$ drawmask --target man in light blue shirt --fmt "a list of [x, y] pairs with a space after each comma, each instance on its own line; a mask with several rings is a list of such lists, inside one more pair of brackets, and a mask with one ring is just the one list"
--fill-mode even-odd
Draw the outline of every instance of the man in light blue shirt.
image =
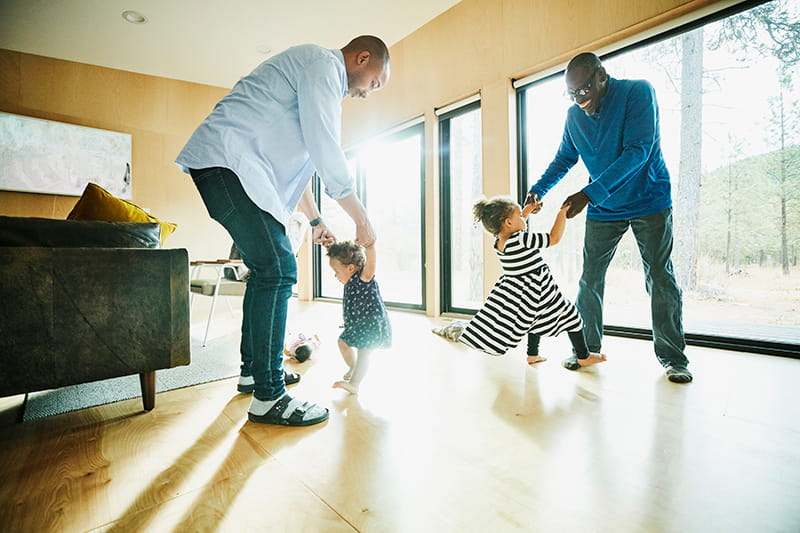
[[[530, 189], [526, 203], [533, 203], [538, 212], [542, 198], [581, 158], [590, 174], [589, 184], [565, 200], [564, 205], [569, 204], [568, 219], [576, 216], [588, 205], [583, 255], [583, 269], [576, 304], [584, 321], [584, 332], [590, 353], [600, 353], [603, 322], [603, 300], [606, 272], [620, 239], [630, 227], [636, 239], [645, 269], [646, 287], [651, 299], [651, 313], [655, 353], [658, 360], [666, 369], [666, 376], [671, 382], [686, 383], [693, 379], [687, 367], [682, 319], [682, 295], [674, 277], [671, 255], [673, 244], [671, 187], [669, 174], [661, 151], [658, 107], [653, 87], [647, 81], [610, 78], [595, 53], [581, 53], [569, 62], [565, 75], [568, 94], [575, 104], [569, 108], [561, 142], [555, 157], [541, 177]], [[590, 363], [573, 356], [562, 363], [567, 369], [576, 370]]]
[[376, 36], [359, 36], [338, 51], [314, 45], [302, 45], [291, 48], [263, 62], [235, 85], [198, 127], [175, 160], [182, 170], [190, 174], [211, 217], [221, 223], [231, 236], [250, 272], [244, 299], [241, 348], [242, 362], [238, 391], [255, 393], [247, 414], [253, 422], [298, 426], [315, 424], [328, 419], [328, 409], [295, 399], [286, 394], [282, 357], [288, 302], [298, 274], [295, 257], [284, 228], [297, 205], [311, 221], [313, 242], [330, 245], [335, 239], [320, 215], [308, 183], [316, 170], [325, 185], [325, 192], [338, 202], [356, 224], [356, 242], [369, 247], [375, 240], [375, 234], [364, 207], [355, 195], [355, 189], [340, 142], [341, 102], [346, 95], [363, 98], [386, 85], [391, 74], [388, 47]]

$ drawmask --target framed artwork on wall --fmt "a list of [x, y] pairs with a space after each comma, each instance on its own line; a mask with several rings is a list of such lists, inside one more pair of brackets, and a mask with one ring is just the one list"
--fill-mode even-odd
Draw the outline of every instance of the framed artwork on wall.
[[99, 185], [115, 196], [127, 199], [132, 198], [131, 179], [132, 137], [128, 134], [104, 130], [14, 114], [0, 113], [0, 190], [76, 196], [81, 195], [87, 183], [92, 182]]

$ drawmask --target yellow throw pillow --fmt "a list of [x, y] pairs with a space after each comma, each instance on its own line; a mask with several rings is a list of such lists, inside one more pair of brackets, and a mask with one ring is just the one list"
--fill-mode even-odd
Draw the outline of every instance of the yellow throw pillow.
[[113, 222], [154, 222], [159, 224], [161, 228], [161, 242], [162, 246], [169, 235], [177, 228], [177, 224], [161, 221], [133, 203], [115, 197], [101, 187], [93, 183], [88, 183], [82, 195], [67, 217], [70, 220], [91, 220]]

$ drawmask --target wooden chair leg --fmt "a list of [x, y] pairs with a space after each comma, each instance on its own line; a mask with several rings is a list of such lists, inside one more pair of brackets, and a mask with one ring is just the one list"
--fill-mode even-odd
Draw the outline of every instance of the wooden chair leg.
[[143, 407], [145, 411], [149, 411], [153, 409], [155, 405], [155, 371], [149, 371], [151, 372], [140, 373], [140, 380], [142, 395]]

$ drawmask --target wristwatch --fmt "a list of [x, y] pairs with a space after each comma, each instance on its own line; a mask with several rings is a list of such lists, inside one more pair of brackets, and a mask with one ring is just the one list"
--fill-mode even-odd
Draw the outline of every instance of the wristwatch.
[[321, 223], [323, 222], [322, 216], [314, 219], [309, 222], [310, 226], [315, 227]]

